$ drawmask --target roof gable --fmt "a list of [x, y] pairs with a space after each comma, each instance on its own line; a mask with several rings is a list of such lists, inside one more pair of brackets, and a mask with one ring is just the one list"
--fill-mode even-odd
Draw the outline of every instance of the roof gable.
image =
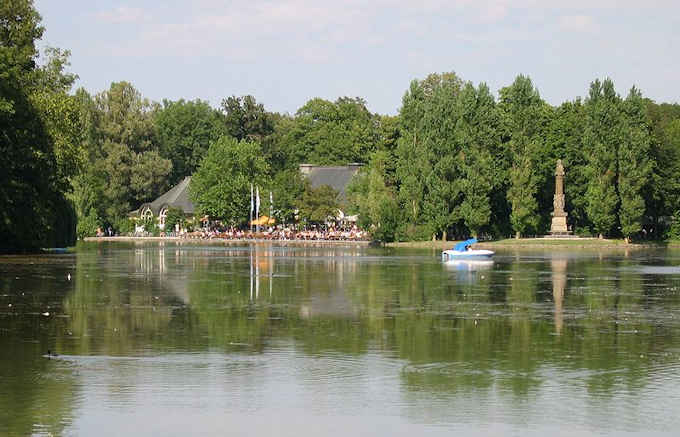
[[154, 215], [158, 215], [163, 207], [167, 205], [167, 206], [181, 209], [184, 213], [193, 214], [194, 212], [194, 206], [190, 199], [189, 192], [191, 178], [190, 176], [185, 178], [179, 183], [150, 203], [146, 205], [150, 207]]
[[317, 188], [323, 185], [327, 185], [331, 187], [339, 193], [339, 201], [346, 201], [346, 189], [352, 178], [361, 168], [361, 164], [352, 164], [344, 166], [317, 166], [306, 164], [301, 164], [300, 169], [303, 175], [307, 177], [312, 187]]

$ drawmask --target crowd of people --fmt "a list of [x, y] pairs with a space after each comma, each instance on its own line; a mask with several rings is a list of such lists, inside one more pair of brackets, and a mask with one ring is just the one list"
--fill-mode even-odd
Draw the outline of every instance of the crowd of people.
[[370, 235], [366, 232], [359, 229], [355, 226], [348, 228], [317, 228], [298, 230], [287, 227], [274, 227], [264, 228], [259, 231], [243, 230], [236, 228], [221, 228], [217, 227], [180, 234], [179, 237], [194, 239], [215, 239], [238, 240], [266, 240], [289, 241], [297, 240], [312, 241], [365, 241], [370, 239]]

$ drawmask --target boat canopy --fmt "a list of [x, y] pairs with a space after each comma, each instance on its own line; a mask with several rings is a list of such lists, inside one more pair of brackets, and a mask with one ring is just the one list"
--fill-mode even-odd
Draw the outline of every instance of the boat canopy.
[[458, 243], [454, 246], [453, 250], [456, 251], [466, 251], [467, 247], [468, 247], [478, 242], [476, 238], [472, 238]]

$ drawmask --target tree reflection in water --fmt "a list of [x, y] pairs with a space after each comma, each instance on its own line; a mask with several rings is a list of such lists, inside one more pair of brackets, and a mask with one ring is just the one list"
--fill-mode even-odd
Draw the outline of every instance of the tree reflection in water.
[[[323, 247], [152, 245], [82, 247], [75, 255], [65, 256], [72, 265], [56, 262], [38, 267], [19, 263], [1, 263], [4, 308], [10, 299], [21, 304], [0, 317], [3, 350], [12, 350], [16, 360], [0, 360], [2, 375], [9, 375], [12, 393], [21, 393], [17, 401], [1, 395], [2, 421], [15, 434], [30, 434], [41, 423], [57, 434], [64, 430], [78, 405], [78, 371], [47, 362], [40, 354], [49, 348], [65, 356], [141, 357], [177, 353], [269, 354], [284, 347], [309, 358], [338, 354], [356, 359], [378, 355], [383, 360], [401, 360], [398, 378], [408, 415], [418, 416], [425, 409], [435, 414], [431, 396], [442, 397], [464, 409], [470, 407], [465, 398], [482, 404], [528, 402], [549, 394], [569, 396], [571, 403], [595, 396], [609, 398], [631, 390], [641, 392], [668, 379], [667, 373], [655, 375], [655, 369], [667, 369], [672, 361], [677, 371], [678, 325], [680, 304], [677, 291], [679, 275], [653, 275], [636, 268], [646, 260], [618, 256], [499, 255], [493, 263], [482, 265], [444, 265], [428, 252], [385, 252], [379, 249]], [[49, 306], [56, 316], [42, 321], [33, 314]], [[53, 278], [64, 276], [70, 268], [74, 281], [55, 286]], [[109, 386], [109, 397], [125, 396], [123, 387]], [[19, 301], [19, 293], [32, 289], [31, 300]], [[32, 381], [49, 375], [47, 381], [36, 386]], [[9, 281], [20, 274], [25, 280]], [[446, 420], [445, 410], [437, 420]]]

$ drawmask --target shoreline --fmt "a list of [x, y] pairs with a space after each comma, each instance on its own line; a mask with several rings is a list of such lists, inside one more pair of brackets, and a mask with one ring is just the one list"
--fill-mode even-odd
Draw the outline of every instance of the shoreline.
[[[590, 238], [528, 238], [516, 239], [513, 238], [501, 240], [478, 242], [474, 246], [481, 249], [522, 250], [551, 249], [614, 249], [627, 251], [632, 250], [674, 248], [680, 247], [680, 243], [676, 242], [627, 243], [622, 240]], [[438, 249], [442, 250], [451, 248], [457, 241], [444, 241], [438, 240], [434, 241], [400, 242], [388, 243], [384, 246], [395, 248], [417, 248]]]
[[[436, 240], [401, 242], [395, 242], [382, 244], [364, 240], [351, 241], [347, 240], [284, 240], [244, 239], [232, 240], [215, 238], [211, 239], [196, 239], [177, 237], [142, 237], [114, 236], [112, 237], [87, 237], [80, 241], [93, 243], [112, 242], [142, 243], [147, 242], [169, 242], [181, 244], [212, 245], [225, 245], [264, 244], [300, 246], [351, 246], [420, 249], [435, 249], [442, 250], [451, 248], [458, 240], [444, 241]], [[573, 250], [622, 250], [626, 251], [635, 250], [680, 248], [680, 241], [635, 243], [626, 243], [622, 240], [614, 239], [585, 238], [528, 238], [516, 239], [512, 238], [501, 240], [479, 242], [474, 245], [480, 249], [501, 250], [543, 250], [550, 249]]]
[[167, 242], [203, 245], [233, 245], [256, 244], [266, 244], [304, 246], [318, 245], [339, 246], [345, 245], [354, 246], [370, 246], [373, 242], [364, 240], [278, 240], [254, 239], [223, 239], [219, 238], [207, 239], [197, 239], [177, 237], [139, 237], [116, 236], [112, 237], [86, 237], [81, 241], [88, 242], [129, 242], [133, 243], [146, 242]]

